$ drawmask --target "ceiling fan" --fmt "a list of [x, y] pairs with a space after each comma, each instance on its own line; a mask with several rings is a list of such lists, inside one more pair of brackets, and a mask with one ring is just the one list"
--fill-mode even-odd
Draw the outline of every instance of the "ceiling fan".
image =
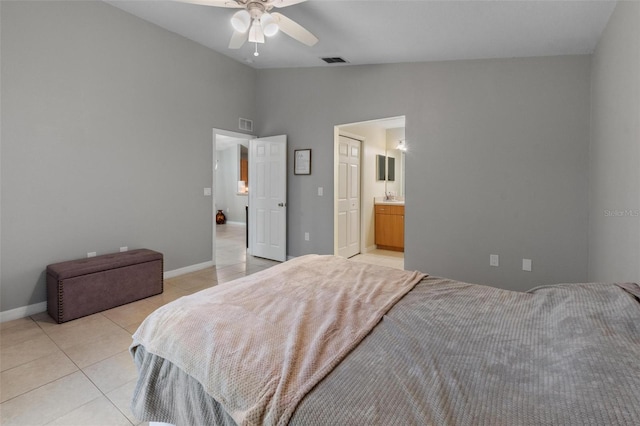
[[231, 23], [234, 29], [229, 45], [229, 49], [238, 49], [243, 46], [246, 41], [256, 43], [256, 55], [257, 53], [257, 43], [265, 43], [265, 36], [270, 37], [281, 31], [296, 40], [308, 46], [314, 46], [318, 41], [317, 37], [296, 22], [277, 12], [270, 12], [274, 8], [281, 8], [300, 3], [307, 0], [176, 0], [186, 3], [218, 7], [243, 9], [234, 14], [231, 18]]

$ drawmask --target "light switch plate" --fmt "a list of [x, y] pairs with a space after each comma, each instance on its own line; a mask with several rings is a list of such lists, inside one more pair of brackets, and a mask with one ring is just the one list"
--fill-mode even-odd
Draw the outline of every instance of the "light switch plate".
[[525, 271], [532, 271], [532, 260], [530, 259], [523, 259], [522, 262], [522, 269]]
[[490, 257], [490, 266], [498, 267], [499, 265], [499, 255], [493, 254], [491, 254]]
[[323, 187], [318, 187], [318, 196], [323, 196]]

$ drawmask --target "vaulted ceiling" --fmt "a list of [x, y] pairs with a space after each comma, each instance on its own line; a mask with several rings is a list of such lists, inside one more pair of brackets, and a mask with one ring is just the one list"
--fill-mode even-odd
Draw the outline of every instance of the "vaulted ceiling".
[[342, 57], [351, 64], [371, 64], [452, 60], [589, 54], [593, 51], [615, 5], [614, 1], [433, 1], [311, 0], [277, 10], [302, 25], [321, 40], [313, 47], [308, 47], [280, 33], [258, 46], [260, 56], [254, 57], [255, 44], [247, 43], [240, 49], [232, 50], [227, 47], [233, 30], [229, 19], [237, 9], [222, 8], [171, 1], [109, 1], [110, 4], [255, 68], [273, 68], [327, 66], [320, 57]]

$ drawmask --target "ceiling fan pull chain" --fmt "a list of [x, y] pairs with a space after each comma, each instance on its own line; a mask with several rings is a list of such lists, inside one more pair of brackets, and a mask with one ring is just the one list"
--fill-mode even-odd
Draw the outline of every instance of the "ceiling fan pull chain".
[[255, 45], [255, 49], [254, 56], [257, 56], [255, 57], [259, 56], [258, 48], [258, 44], [256, 41]]

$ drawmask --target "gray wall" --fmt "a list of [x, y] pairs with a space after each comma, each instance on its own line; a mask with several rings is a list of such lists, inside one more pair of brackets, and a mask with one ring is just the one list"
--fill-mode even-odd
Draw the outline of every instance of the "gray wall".
[[[404, 115], [408, 117], [406, 267], [453, 278], [522, 290], [538, 284], [587, 280], [587, 182], [590, 99], [590, 57], [586, 56], [256, 71], [101, 2], [2, 2], [1, 31], [2, 126], [1, 179], [1, 311], [45, 301], [43, 268], [49, 263], [85, 256], [87, 251], [114, 252], [121, 246], [152, 248], [164, 252], [167, 271], [211, 260], [211, 198], [202, 196], [202, 188], [211, 186], [211, 128], [236, 129], [238, 116], [256, 119], [258, 135], [288, 134], [290, 155], [298, 148], [313, 148], [313, 175], [296, 177], [289, 166], [289, 256], [333, 251], [333, 125]], [[633, 56], [623, 52], [621, 38], [637, 41], [626, 49], [637, 52], [638, 29], [631, 28], [619, 6], [594, 59], [594, 137], [592, 145], [591, 278], [613, 280], [623, 275], [605, 271], [605, 263], [617, 272], [620, 259], [638, 280], [637, 222], [600, 217], [602, 209], [638, 208], [638, 191], [610, 184], [602, 170], [621, 167], [610, 155], [637, 160], [638, 119], [625, 122], [632, 136], [625, 139], [608, 107], [618, 74], [624, 75], [631, 93], [638, 68]], [[598, 257], [620, 241], [626, 241], [622, 256]], [[624, 167], [618, 179], [638, 182], [637, 168]], [[602, 142], [619, 135], [623, 148], [610, 150]], [[521, 272], [521, 258], [533, 258], [533, 272]], [[500, 254], [500, 268], [488, 267], [490, 253]], [[621, 109], [637, 114], [637, 96]], [[629, 63], [607, 70], [603, 63], [610, 60]], [[610, 200], [597, 194], [610, 194], [612, 187], [622, 195]], [[324, 187], [325, 197], [317, 197], [317, 186]], [[311, 241], [304, 242], [304, 232], [310, 232]]]
[[[289, 255], [297, 256], [309, 253], [333, 253], [333, 126], [337, 124], [406, 115], [406, 135], [409, 148], [406, 158], [406, 240], [405, 267], [451, 278], [519, 290], [542, 284], [587, 280], [587, 177], [589, 134], [590, 56], [465, 61], [330, 68], [261, 70], [258, 74], [257, 99], [260, 118], [259, 135], [288, 133], [290, 160], [294, 149], [313, 148], [312, 176], [294, 176], [290, 166], [288, 178]], [[522, 258], [533, 259], [533, 272], [521, 271]], [[489, 267], [489, 254], [500, 254], [500, 268]], [[317, 197], [317, 186], [325, 187], [325, 197]], [[304, 242], [304, 231], [314, 236], [310, 242]]]
[[640, 282], [640, 24], [640, 2], [619, 2], [616, 7], [602, 36], [592, 60], [592, 124], [590, 158], [589, 248], [589, 281], [631, 281]]
[[89, 251], [104, 253], [118, 251], [119, 246], [145, 247], [164, 252], [166, 271], [211, 260], [212, 199], [203, 195], [203, 188], [212, 185], [212, 127], [236, 129], [238, 116], [255, 118], [254, 93], [255, 71], [199, 45], [100, 2], [3, 2], [1, 19], [2, 65], [2, 115], [1, 198], [2, 242], [1, 311], [45, 301], [44, 268], [49, 263], [86, 256]]

